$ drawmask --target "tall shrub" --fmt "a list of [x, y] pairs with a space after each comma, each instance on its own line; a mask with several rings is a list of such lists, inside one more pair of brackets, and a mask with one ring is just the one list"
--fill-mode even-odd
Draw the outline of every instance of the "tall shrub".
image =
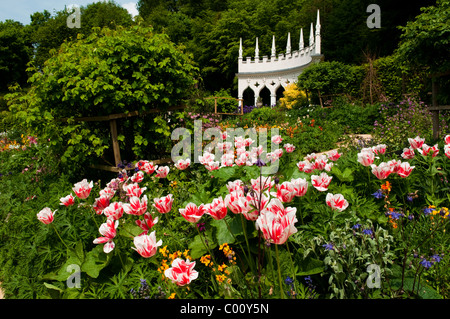
[[[196, 82], [195, 77], [196, 70], [191, 63], [190, 58], [172, 43], [167, 36], [154, 33], [152, 29], [138, 24], [128, 28], [119, 27], [115, 30], [94, 28], [93, 33], [84, 39], [80, 36], [74, 42], [66, 42], [46, 61], [42, 70], [36, 70], [30, 79], [32, 86], [25, 99], [19, 102], [16, 95], [10, 102], [10, 107], [19, 121], [27, 123], [29, 129], [59, 153], [62, 161], [84, 162], [92, 155], [99, 157], [104, 155], [110, 144], [109, 126], [108, 122], [73, 122], [70, 118], [100, 116], [133, 111], [144, 111], [155, 108], [163, 111], [172, 106], [178, 105], [186, 98]], [[171, 135], [163, 112], [155, 117], [121, 119], [123, 131], [119, 131], [119, 138], [122, 148], [132, 149], [135, 156], [144, 156], [154, 151], [163, 138]], [[62, 118], [69, 118], [68, 122], [58, 121]]]

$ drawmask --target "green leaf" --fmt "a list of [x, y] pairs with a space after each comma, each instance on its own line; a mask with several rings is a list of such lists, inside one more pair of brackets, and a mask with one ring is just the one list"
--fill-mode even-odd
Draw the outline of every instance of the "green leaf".
[[89, 276], [93, 278], [97, 278], [100, 272], [103, 268], [107, 266], [110, 260], [110, 255], [103, 253], [103, 245], [97, 245], [96, 247], [86, 254], [86, 258], [85, 262], [81, 265], [81, 271], [86, 272]]
[[317, 274], [323, 272], [325, 269], [325, 265], [323, 261], [307, 256], [307, 257], [298, 263], [299, 268], [297, 274], [299, 276], [305, 276]]

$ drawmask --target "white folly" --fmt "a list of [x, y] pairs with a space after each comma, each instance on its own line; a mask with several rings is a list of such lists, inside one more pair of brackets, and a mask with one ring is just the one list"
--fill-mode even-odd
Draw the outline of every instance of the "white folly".
[[241, 105], [243, 102], [244, 91], [249, 88], [253, 91], [255, 99], [255, 106], [262, 90], [266, 87], [270, 90], [270, 106], [275, 105], [277, 100], [277, 91], [281, 86], [284, 88], [290, 83], [296, 82], [298, 77], [306, 67], [323, 59], [321, 51], [320, 18], [318, 9], [315, 33], [311, 22], [309, 42], [309, 46], [305, 47], [303, 37], [303, 29], [300, 29], [299, 50], [291, 51], [291, 45], [290, 32], [288, 35], [286, 50], [285, 54], [276, 54], [275, 39], [273, 35], [271, 57], [265, 56], [260, 59], [259, 55], [258, 38], [256, 38], [255, 56], [253, 60], [248, 56], [245, 61], [242, 56], [243, 51], [242, 46], [242, 37], [240, 40], [238, 63], [238, 96]]

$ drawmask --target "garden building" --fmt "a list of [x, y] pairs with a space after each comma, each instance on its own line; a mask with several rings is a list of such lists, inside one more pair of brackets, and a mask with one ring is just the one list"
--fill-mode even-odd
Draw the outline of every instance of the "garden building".
[[291, 47], [291, 35], [288, 33], [286, 52], [277, 55], [276, 48], [275, 36], [273, 36], [271, 53], [270, 59], [268, 56], [259, 57], [258, 37], [256, 40], [255, 55], [253, 59], [250, 57], [243, 58], [242, 37], [240, 40], [238, 63], [238, 97], [241, 103], [249, 100], [247, 96], [251, 96], [250, 100], [254, 99], [254, 105], [256, 105], [259, 98], [268, 97], [264, 100], [268, 101], [270, 95], [270, 105], [273, 106], [282, 95], [283, 90], [289, 83], [296, 82], [298, 77], [305, 68], [314, 63], [316, 63], [323, 59], [321, 51], [320, 18], [318, 10], [315, 31], [312, 22], [310, 29], [309, 45], [305, 47], [303, 36], [303, 29], [300, 30], [298, 49], [293, 51]]

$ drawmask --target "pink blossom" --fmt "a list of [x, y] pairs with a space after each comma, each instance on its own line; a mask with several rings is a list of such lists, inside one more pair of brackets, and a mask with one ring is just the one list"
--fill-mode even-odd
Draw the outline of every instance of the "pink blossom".
[[40, 211], [37, 215], [38, 220], [45, 224], [49, 224], [53, 222], [54, 218], [54, 214], [55, 214], [57, 210], [56, 209], [53, 213], [49, 207], [46, 207]]
[[106, 253], [110, 253], [114, 248], [116, 243], [112, 242], [116, 235], [116, 230], [118, 226], [119, 222], [118, 220], [114, 221], [113, 219], [108, 219], [107, 222], [102, 224], [99, 229], [100, 234], [104, 236], [103, 237], [99, 237], [94, 240], [93, 243], [96, 244], [104, 243], [103, 251]]
[[201, 204], [198, 206], [191, 202], [187, 204], [185, 208], [181, 209], [181, 207], [179, 210], [180, 214], [189, 222], [193, 223], [197, 223], [201, 218], [205, 212], [205, 208], [203, 204]]
[[73, 185], [75, 186], [72, 188], [76, 195], [78, 197], [81, 199], [86, 199], [89, 195], [93, 186], [93, 181], [92, 181], [88, 183], [86, 178], [81, 181]]
[[60, 198], [60, 203], [61, 201], [60, 205], [63, 205], [67, 207], [73, 205], [74, 203], [74, 198], [72, 194], [70, 194], [62, 198]]
[[158, 247], [162, 245], [162, 240], [156, 241], [156, 238], [155, 231], [154, 231], [149, 234], [151, 235], [144, 234], [134, 237], [134, 240], [133, 240], [135, 247], [132, 247], [132, 249], [136, 250], [142, 257], [147, 258], [151, 257], [156, 254], [157, 250], [157, 246]]
[[193, 280], [198, 279], [198, 272], [194, 269], [196, 262], [190, 262], [188, 258], [186, 261], [179, 258], [177, 258], [172, 261], [171, 267], [165, 270], [164, 275], [168, 278], [174, 283], [178, 286], [184, 286], [189, 284]]
[[171, 194], [169, 194], [166, 196], [158, 198], [154, 198], [154, 202], [153, 206], [157, 209], [159, 213], [164, 214], [168, 213], [172, 208], [173, 200], [173, 195]]
[[344, 210], [348, 207], [348, 203], [347, 201], [342, 194], [334, 194], [328, 193], [326, 197], [326, 204], [334, 210], [338, 210], [340, 212]]
[[326, 191], [333, 177], [330, 176], [324, 172], [323, 172], [319, 175], [312, 175], [311, 178], [312, 185], [318, 190], [321, 191]]
[[161, 166], [156, 169], [156, 177], [161, 178], [166, 178], [170, 170], [168, 166]]
[[147, 234], [150, 229], [158, 222], [158, 217], [157, 217], [153, 219], [152, 215], [148, 212], [144, 214], [144, 220], [136, 220], [136, 224], [144, 231], [140, 234]]

